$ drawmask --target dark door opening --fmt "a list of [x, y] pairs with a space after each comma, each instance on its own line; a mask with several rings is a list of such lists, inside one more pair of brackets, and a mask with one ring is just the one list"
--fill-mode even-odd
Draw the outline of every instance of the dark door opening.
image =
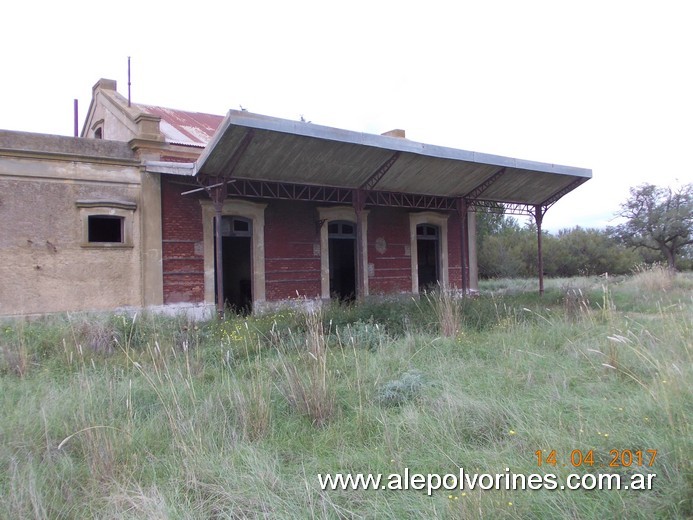
[[354, 223], [345, 221], [332, 221], [328, 225], [330, 296], [345, 301], [351, 301], [355, 299], [356, 289], [356, 236]]
[[252, 224], [250, 220], [239, 217], [230, 217], [224, 216], [222, 220], [222, 258], [223, 280], [223, 297], [226, 307], [239, 314], [249, 314], [252, 310]]
[[422, 291], [433, 288], [439, 283], [439, 227], [427, 224], [419, 224], [416, 229], [417, 233], [418, 283], [419, 291]]

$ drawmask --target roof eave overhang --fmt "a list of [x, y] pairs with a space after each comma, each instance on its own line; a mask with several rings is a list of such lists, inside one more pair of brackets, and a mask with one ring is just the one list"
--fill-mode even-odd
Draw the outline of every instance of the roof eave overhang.
[[189, 177], [194, 177], [196, 173], [195, 169], [197, 164], [193, 163], [184, 163], [160, 161], [145, 161], [144, 166], [145, 172], [150, 173], [173, 175]]
[[[443, 197], [467, 198], [470, 205], [479, 200], [481, 206], [495, 203], [549, 206], [593, 176], [590, 169], [532, 161], [427, 144], [396, 137], [368, 134], [307, 123], [263, 116], [243, 111], [230, 110], [196, 163], [192, 175], [217, 178], [248, 178], [254, 181], [280, 182], [334, 187], [348, 189], [362, 189], [381, 165], [395, 154], [400, 158], [392, 169], [393, 174], [384, 174], [384, 182], [371, 189]], [[304, 175], [309, 168], [317, 171], [311, 175]], [[437, 182], [434, 175], [438, 175], [446, 182]], [[234, 164], [231, 170], [220, 165]], [[478, 193], [478, 186], [484, 186], [483, 193]], [[247, 147], [252, 153], [244, 153]]]

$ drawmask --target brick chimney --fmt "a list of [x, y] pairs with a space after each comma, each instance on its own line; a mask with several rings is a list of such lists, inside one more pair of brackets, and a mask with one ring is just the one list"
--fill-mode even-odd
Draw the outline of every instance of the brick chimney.
[[395, 129], [388, 131], [381, 134], [381, 135], [386, 136], [401, 138], [406, 138], [404, 129]]

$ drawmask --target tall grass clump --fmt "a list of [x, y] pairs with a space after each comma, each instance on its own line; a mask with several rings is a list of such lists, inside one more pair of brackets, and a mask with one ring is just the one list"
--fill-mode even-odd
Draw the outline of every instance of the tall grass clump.
[[278, 349], [280, 360], [280, 371], [283, 376], [283, 393], [292, 408], [302, 415], [310, 419], [311, 423], [317, 427], [322, 427], [332, 418], [335, 412], [335, 397], [331, 374], [327, 364], [328, 356], [326, 339], [323, 327], [322, 315], [320, 309], [312, 309], [305, 312], [305, 322], [306, 328], [305, 345], [303, 349], [290, 346]]
[[567, 318], [574, 320], [579, 319], [590, 313], [590, 303], [588, 295], [583, 292], [581, 288], [567, 288], [564, 293], [563, 300], [563, 309]]
[[665, 292], [669, 290], [674, 286], [676, 274], [663, 265], [659, 264], [654, 264], [650, 265], [644, 264], [640, 264], [633, 270], [634, 276], [629, 280], [629, 284], [642, 291], [651, 293], [660, 292]]
[[272, 383], [263, 366], [261, 357], [250, 361], [249, 374], [245, 380], [235, 379], [230, 383], [229, 394], [237, 425], [243, 438], [253, 442], [264, 438], [270, 429], [272, 417], [271, 398]]
[[453, 287], [444, 284], [440, 284], [434, 289], [424, 293], [425, 302], [429, 308], [433, 311], [436, 322], [436, 328], [438, 333], [444, 337], [455, 337], [460, 331], [462, 316], [459, 291]]

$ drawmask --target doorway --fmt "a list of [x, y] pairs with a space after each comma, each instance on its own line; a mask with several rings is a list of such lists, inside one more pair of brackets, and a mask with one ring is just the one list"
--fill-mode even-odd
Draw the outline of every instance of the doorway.
[[223, 297], [226, 307], [239, 314], [249, 314], [252, 310], [252, 220], [235, 216], [223, 216], [222, 221], [222, 259], [223, 281]]
[[356, 228], [355, 223], [347, 221], [333, 221], [328, 223], [329, 274], [329, 288], [331, 297], [344, 301], [354, 301], [356, 293]]
[[439, 227], [431, 224], [420, 224], [416, 226], [417, 244], [418, 278], [418, 284], [419, 292], [433, 288], [439, 284]]

